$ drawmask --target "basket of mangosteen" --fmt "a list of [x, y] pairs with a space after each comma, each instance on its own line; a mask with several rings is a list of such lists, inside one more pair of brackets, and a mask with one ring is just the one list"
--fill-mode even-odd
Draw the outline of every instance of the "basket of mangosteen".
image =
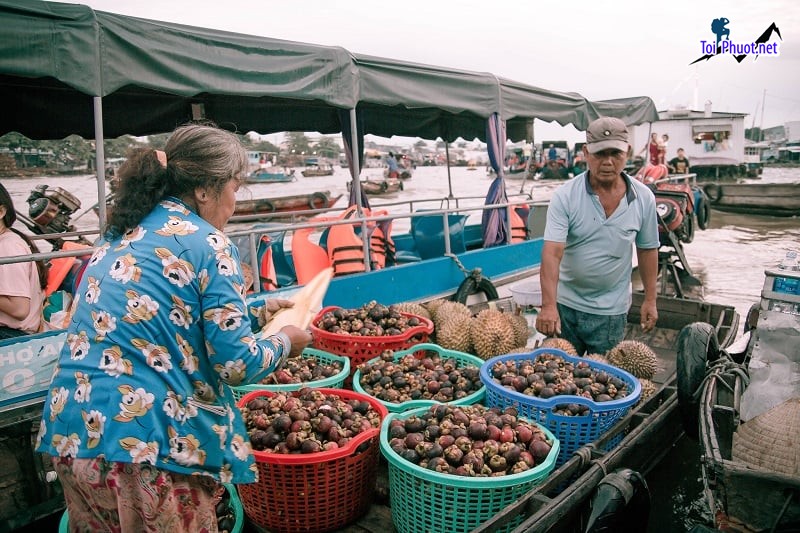
[[[478, 527], [544, 480], [554, 468], [559, 451], [559, 441], [549, 430], [518, 416], [515, 408], [488, 408], [480, 404], [459, 406], [447, 404], [436, 404], [429, 407], [398, 413], [390, 413], [382, 424], [380, 438], [381, 451], [389, 465], [389, 487], [394, 527], [399, 533], [438, 531], [468, 532]], [[520, 514], [516, 521], [512, 520], [503, 531], [514, 529], [524, 517]]]
[[436, 344], [422, 343], [409, 349], [397, 352], [388, 349], [379, 357], [360, 364], [353, 377], [353, 390], [375, 397], [391, 412], [401, 412], [438, 403], [447, 403], [455, 405], [470, 405], [480, 402], [484, 396], [485, 388], [480, 379], [480, 370], [483, 360], [475, 356], [461, 352], [446, 349]]
[[[229, 483], [222, 483], [224, 490], [220, 499], [215, 508], [219, 533], [241, 533], [244, 525], [244, 511], [235, 486]], [[67, 533], [70, 531], [69, 524], [69, 515], [65, 509], [59, 524], [59, 533]]]
[[258, 383], [254, 384], [231, 387], [234, 397], [237, 401], [249, 392], [257, 390], [288, 391], [297, 390], [304, 387], [321, 388], [341, 388], [350, 373], [350, 362], [348, 358], [312, 348], [306, 348], [298, 358], [287, 359], [283, 367], [269, 374]]
[[434, 328], [432, 321], [428, 318], [400, 311], [396, 305], [387, 306], [372, 301], [358, 308], [348, 309], [332, 306], [324, 308], [315, 316], [310, 326], [313, 337], [314, 348], [349, 357], [351, 361], [351, 371], [354, 372], [357, 365], [379, 356], [386, 350], [400, 351], [427, 341]]
[[[479, 372], [486, 389], [486, 405], [502, 408], [515, 406], [521, 415], [550, 429], [561, 442], [561, 450], [557, 465], [561, 465], [580, 447], [596, 440], [621, 419], [638, 400], [641, 393], [641, 383], [633, 375], [616, 367], [592, 360], [574, 356], [556, 348], [540, 348], [528, 353], [517, 353], [497, 356], [486, 361]], [[621, 432], [619, 438], [609, 443], [609, 449], [617, 444], [623, 435]]]
[[238, 486], [239, 496], [247, 516], [252, 523], [274, 533], [294, 531], [328, 531], [340, 528], [357, 519], [368, 510], [374, 492], [379, 456], [379, 428], [388, 411], [374, 398], [348, 390], [306, 387], [296, 391], [278, 391], [258, 390], [247, 393], [237, 404], [243, 414], [258, 471], [259, 481]]

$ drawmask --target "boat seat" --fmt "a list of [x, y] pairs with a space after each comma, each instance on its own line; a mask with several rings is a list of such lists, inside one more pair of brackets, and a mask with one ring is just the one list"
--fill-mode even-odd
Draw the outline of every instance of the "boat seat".
[[465, 226], [464, 231], [464, 241], [467, 250], [480, 249], [483, 245], [483, 238], [481, 226], [480, 224], [470, 224]]
[[[422, 260], [439, 257], [445, 253], [445, 241], [443, 227], [443, 217], [438, 214], [435, 215], [414, 215], [411, 219], [411, 231], [414, 241], [416, 252]], [[448, 214], [451, 253], [458, 254], [466, 251], [465, 233], [466, 215], [456, 214]]]

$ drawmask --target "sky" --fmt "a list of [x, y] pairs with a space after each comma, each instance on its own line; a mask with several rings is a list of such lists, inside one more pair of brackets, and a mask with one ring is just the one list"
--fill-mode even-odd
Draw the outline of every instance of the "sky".
[[[713, 111], [748, 113], [744, 125], [768, 128], [800, 119], [800, 3], [795, 0], [722, 1], [718, 0], [610, 1], [563, 0], [559, 1], [511, 0], [476, 1], [410, 0], [395, 2], [388, 0], [79, 0], [93, 9], [158, 20], [314, 44], [340, 46], [351, 52], [465, 70], [485, 72], [550, 90], [576, 92], [593, 100], [649, 95], [660, 111], [681, 106], [701, 111], [709, 100]], [[775, 22], [780, 31], [779, 57], [749, 56], [739, 63], [732, 56], [718, 56], [694, 65], [689, 64], [702, 55], [700, 40], [716, 40], [710, 22], [721, 17], [727, 18], [731, 42], [748, 44]], [[536, 121], [534, 137], [582, 142], [584, 134], [573, 129]]]

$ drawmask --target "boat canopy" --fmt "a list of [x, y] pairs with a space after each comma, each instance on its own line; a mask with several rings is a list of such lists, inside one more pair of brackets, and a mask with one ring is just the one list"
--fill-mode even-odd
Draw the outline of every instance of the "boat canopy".
[[89, 6], [32, 0], [21, 5], [14, 0], [0, 0], [0, 94], [1, 102], [0, 135], [14, 130], [32, 138], [51, 139], [77, 134], [87, 138], [95, 136], [93, 98], [101, 96], [104, 136], [161, 134], [193, 119], [207, 118], [224, 127], [242, 132], [315, 131], [332, 134], [343, 130], [339, 111], [358, 109], [360, 134], [421, 136], [427, 138], [486, 138], [487, 119], [494, 112], [505, 122], [509, 139], [529, 139], [533, 118], [584, 129], [590, 120], [602, 114], [617, 116], [630, 124], [658, 120], [655, 106], [648, 97], [594, 103], [578, 94], [550, 91], [482, 73], [353, 54], [340, 47], [322, 46], [163, 22], [92, 10]]

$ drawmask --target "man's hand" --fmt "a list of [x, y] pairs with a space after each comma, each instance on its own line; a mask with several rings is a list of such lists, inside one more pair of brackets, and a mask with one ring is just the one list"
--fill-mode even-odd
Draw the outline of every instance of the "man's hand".
[[554, 337], [560, 335], [561, 331], [560, 317], [556, 306], [543, 306], [540, 313], [537, 315], [535, 327], [538, 332], [549, 337]]
[[260, 328], [263, 328], [276, 312], [284, 308], [290, 308], [294, 306], [294, 302], [286, 299], [268, 299], [263, 307], [259, 308], [258, 319], [258, 324]]
[[644, 332], [649, 332], [655, 327], [658, 317], [658, 315], [655, 301], [649, 301], [645, 300], [642, 305], [640, 310], [641, 316], [641, 327]]

